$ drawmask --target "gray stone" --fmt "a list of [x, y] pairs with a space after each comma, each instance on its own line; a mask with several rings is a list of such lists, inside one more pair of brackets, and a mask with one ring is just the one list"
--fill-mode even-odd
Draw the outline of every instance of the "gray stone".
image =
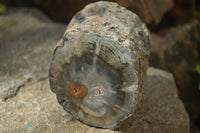
[[61, 37], [62, 34], [65, 30], [65, 25], [55, 24], [51, 22], [41, 13], [35, 10], [25, 9], [20, 10], [14, 9], [0, 16], [0, 60], [0, 99], [6, 100], [7, 98], [15, 96], [17, 92], [21, 87], [28, 83], [32, 83], [37, 81], [48, 77], [48, 73], [47, 73], [50, 60], [51, 56], [57, 40]]

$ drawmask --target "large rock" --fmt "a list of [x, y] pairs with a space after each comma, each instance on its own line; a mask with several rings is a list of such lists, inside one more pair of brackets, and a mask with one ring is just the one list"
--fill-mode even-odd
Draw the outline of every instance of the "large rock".
[[189, 132], [189, 118], [183, 104], [178, 98], [177, 91], [172, 75], [167, 72], [153, 68], [148, 69], [146, 81], [134, 114], [122, 124], [118, 131], [113, 131], [105, 129], [99, 129], [85, 125], [73, 119], [68, 113], [64, 111], [58, 103], [54, 94], [50, 92], [47, 76], [51, 54], [54, 46], [61, 36], [65, 29], [65, 26], [51, 22], [42, 15], [38, 11], [21, 9], [23, 10], [12, 10], [1, 16], [0, 17], [0, 33], [1, 41], [0, 45], [1, 49], [0, 54], [0, 97], [0, 128], [2, 133], [13, 132], [57, 132], [61, 133], [68, 132], [81, 132], [85, 133], [96, 132], [172, 132]]

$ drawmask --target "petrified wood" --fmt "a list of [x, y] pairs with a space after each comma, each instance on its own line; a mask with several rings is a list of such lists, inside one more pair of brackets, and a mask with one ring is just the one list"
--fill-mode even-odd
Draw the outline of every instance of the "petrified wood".
[[92, 126], [112, 129], [118, 127], [119, 123], [133, 114], [145, 76], [148, 65], [148, 59], [150, 51], [150, 44], [148, 32], [145, 24], [141, 22], [137, 15], [114, 3], [108, 2], [98, 2], [89, 5], [75, 15], [68, 26], [62, 38], [58, 43], [55, 49], [49, 71], [50, 85], [51, 89], [57, 96], [58, 102], [62, 105], [64, 109], [72, 115], [78, 120]]

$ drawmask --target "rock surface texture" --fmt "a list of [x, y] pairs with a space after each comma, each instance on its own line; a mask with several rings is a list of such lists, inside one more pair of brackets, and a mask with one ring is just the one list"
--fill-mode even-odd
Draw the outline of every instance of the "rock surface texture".
[[67, 113], [66, 113], [58, 103], [55, 95], [49, 90], [48, 73], [48, 69], [52, 51], [55, 46], [55, 44], [60, 38], [65, 30], [65, 25], [54, 23], [50, 21], [38, 11], [29, 9], [14, 9], [0, 16], [0, 63], [0, 127], [0, 132], [4, 133], [13, 132], [19, 133], [24, 132], [55, 132], [64, 133], [69, 132], [91, 133], [95, 132], [100, 133], [109, 132], [107, 133], [118, 132], [168, 132], [166, 133], [176, 132], [189, 133], [189, 118], [182, 103], [178, 98], [173, 76], [167, 72], [153, 68], [149, 68], [147, 72], [147, 76], [141, 96], [138, 102], [138, 106], [135, 111], [134, 115], [130, 118], [116, 131], [104, 129], [99, 129], [85, 125], [75, 120]]
[[[51, 22], [42, 14], [34, 10], [30, 11], [26, 9], [22, 9], [24, 10], [18, 11], [12, 10], [12, 12], [8, 11], [8, 12], [0, 16], [0, 63], [0, 87], [1, 85], [0, 94], [0, 98], [5, 100], [16, 95], [19, 89], [24, 86], [28, 83], [32, 83], [46, 78], [49, 76], [46, 72], [46, 68], [49, 64], [50, 59], [52, 54], [43, 54], [54, 50], [52, 50], [55, 46], [52, 45], [56, 43], [56, 39], [60, 38], [62, 31], [63, 33], [65, 28], [63, 25], [55, 24]], [[25, 14], [23, 13], [28, 12]]]

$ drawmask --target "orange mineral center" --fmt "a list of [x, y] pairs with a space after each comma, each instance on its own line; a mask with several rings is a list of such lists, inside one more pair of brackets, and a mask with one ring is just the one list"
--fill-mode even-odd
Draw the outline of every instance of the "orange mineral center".
[[87, 88], [84, 86], [76, 86], [78, 85], [71, 83], [73, 82], [69, 82], [68, 84], [68, 88], [70, 93], [70, 96], [76, 99], [85, 97], [87, 94]]

